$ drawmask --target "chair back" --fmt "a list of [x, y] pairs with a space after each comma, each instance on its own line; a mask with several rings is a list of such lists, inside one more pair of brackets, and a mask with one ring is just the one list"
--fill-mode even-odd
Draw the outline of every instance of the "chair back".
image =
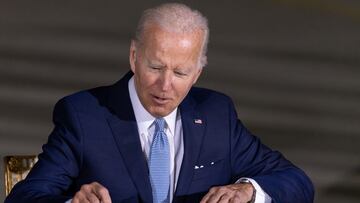
[[12, 156], [5, 156], [4, 158], [5, 186], [5, 192], [6, 196], [8, 195], [15, 184], [26, 177], [30, 170], [34, 165], [37, 161], [37, 156], [33, 155], [16, 155]]

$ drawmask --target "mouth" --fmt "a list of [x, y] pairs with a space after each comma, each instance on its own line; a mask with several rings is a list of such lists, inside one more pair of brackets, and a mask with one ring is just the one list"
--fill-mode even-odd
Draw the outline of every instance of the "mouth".
[[164, 105], [168, 103], [168, 101], [169, 103], [171, 99], [169, 98], [164, 97], [160, 97], [153, 95], [152, 96], [154, 103], [158, 104], [159, 105]]

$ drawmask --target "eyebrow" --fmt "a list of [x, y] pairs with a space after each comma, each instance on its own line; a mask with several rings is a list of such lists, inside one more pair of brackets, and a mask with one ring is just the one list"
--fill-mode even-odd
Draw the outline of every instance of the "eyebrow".
[[163, 66], [165, 65], [161, 62], [157, 60], [148, 60], [148, 64], [152, 65]]

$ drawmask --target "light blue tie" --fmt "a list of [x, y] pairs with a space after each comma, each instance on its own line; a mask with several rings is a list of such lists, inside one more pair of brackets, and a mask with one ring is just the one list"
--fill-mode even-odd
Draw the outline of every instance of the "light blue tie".
[[153, 199], [153, 203], [169, 203], [168, 193], [169, 194], [170, 179], [169, 172], [170, 164], [169, 145], [166, 133], [164, 131], [165, 120], [163, 118], [159, 118], [155, 120], [155, 131], [153, 141], [151, 147], [149, 161], [150, 183], [151, 181]]

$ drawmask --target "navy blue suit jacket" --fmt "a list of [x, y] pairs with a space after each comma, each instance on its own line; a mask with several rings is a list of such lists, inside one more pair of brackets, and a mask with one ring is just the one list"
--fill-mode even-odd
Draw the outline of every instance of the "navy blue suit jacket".
[[[113, 202], [152, 202], [151, 186], [149, 181], [147, 163], [142, 151], [135, 118], [128, 92], [128, 81], [133, 73], [129, 73], [114, 85], [80, 92], [62, 99], [55, 106], [53, 119], [55, 127], [43, 148], [43, 152], [39, 156], [39, 160], [26, 179], [16, 185], [6, 200], [5, 203], [40, 202], [64, 202], [72, 197], [79, 190], [82, 185], [96, 181], [105, 186], [109, 191]], [[273, 202], [302, 203], [312, 202], [314, 194], [312, 183], [304, 173], [284, 158], [281, 154], [266, 147], [242, 125], [238, 118], [232, 102], [228, 97], [210, 90], [199, 88], [192, 88], [179, 107], [181, 115], [184, 140], [184, 156], [173, 202], [199, 202], [212, 186], [226, 185], [233, 183], [240, 177], [249, 177], [255, 179], [260, 185], [272, 198]], [[202, 123], [194, 122], [195, 119], [201, 119]], [[202, 164], [204, 168], [194, 168]]]

